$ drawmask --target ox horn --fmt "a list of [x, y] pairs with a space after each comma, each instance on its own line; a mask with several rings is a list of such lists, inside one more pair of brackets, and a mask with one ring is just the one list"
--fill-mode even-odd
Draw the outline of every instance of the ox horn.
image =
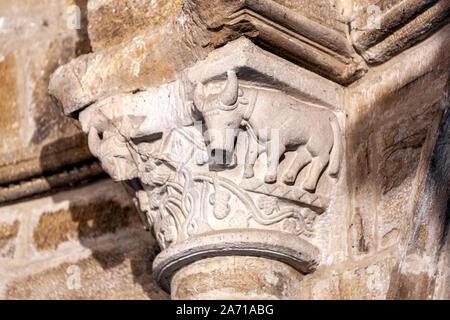
[[220, 101], [226, 106], [231, 106], [235, 104], [237, 100], [238, 96], [238, 80], [235, 72], [233, 71], [228, 71], [227, 74], [227, 82], [225, 87], [223, 91], [220, 96]]
[[194, 104], [198, 111], [202, 112], [203, 108], [204, 100], [204, 87], [202, 83], [198, 83], [195, 89], [194, 96]]

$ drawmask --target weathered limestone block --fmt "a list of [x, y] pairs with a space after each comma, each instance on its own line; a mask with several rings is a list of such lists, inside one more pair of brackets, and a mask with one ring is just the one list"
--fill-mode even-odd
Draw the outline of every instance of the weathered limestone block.
[[[53, 103], [48, 95], [49, 76], [58, 66], [66, 63], [78, 55], [86, 53], [90, 50], [88, 40], [82, 29], [87, 26], [83, 18], [83, 1], [63, 0], [49, 0], [38, 2], [25, 0], [12, 3], [4, 2], [0, 3], [0, 82], [1, 130], [0, 155], [0, 203], [14, 201], [55, 189], [67, 184], [85, 181], [102, 174], [100, 169], [92, 169], [93, 158], [88, 149], [85, 136], [81, 134], [76, 121], [62, 116], [59, 108]], [[81, 7], [82, 13], [80, 30], [70, 26], [71, 7], [76, 4]], [[83, 166], [90, 162], [90, 170], [84, 170]]]
[[[363, 231], [354, 239], [363, 252], [378, 246], [385, 248], [395, 244], [408, 233], [408, 220], [404, 216], [413, 217], [415, 197], [420, 191], [428, 164], [443, 110], [448, 107], [447, 87], [449, 64], [448, 50], [441, 50], [449, 45], [448, 39], [449, 27], [447, 26], [424, 42], [421, 46], [393, 59], [386, 64], [373, 69], [365, 78], [351, 86], [349, 91], [350, 103], [346, 112], [348, 116], [348, 147], [356, 156], [349, 159], [351, 166], [357, 169], [350, 172], [354, 186], [355, 206], [354, 216], [355, 222], [361, 221]], [[406, 58], [410, 63], [405, 65]], [[379, 229], [374, 229], [377, 224]]]
[[136, 0], [94, 0], [87, 3], [89, 25], [88, 26], [89, 37], [93, 51], [98, 51], [105, 48], [113, 46], [132, 39], [164, 25], [178, 17], [185, 1], [183, 0], [144, 1]]
[[[142, 36], [108, 49], [82, 56], [57, 70], [54, 74], [49, 89], [52, 96], [56, 97], [58, 103], [65, 108], [67, 112], [74, 112], [88, 105], [112, 95], [120, 93], [137, 91], [156, 86], [174, 80], [177, 74], [194, 60], [200, 57], [205, 50], [199, 49], [195, 51], [190, 50], [194, 45], [200, 47], [200, 44], [190, 44], [181, 30], [182, 26], [177, 26], [172, 23], [147, 36]], [[172, 34], [171, 38], [167, 37], [168, 33]]]
[[2, 58], [0, 65], [0, 73], [2, 76], [0, 79], [0, 111], [2, 115], [0, 122], [0, 134], [2, 138], [0, 146], [0, 152], [2, 153], [21, 145], [19, 133], [20, 114], [17, 111], [17, 96], [16, 61], [14, 55], [11, 54]]
[[338, 282], [339, 290], [339, 299], [352, 300], [358, 300], [362, 299], [367, 300], [378, 300], [385, 299], [389, 289], [389, 276], [396, 258], [393, 256], [389, 256], [385, 258], [366, 266], [353, 269], [350, 269], [342, 274]]
[[55, 212], [46, 212], [41, 215], [37, 224], [33, 231], [33, 238], [36, 250], [41, 251], [55, 249], [62, 243], [66, 241], [76, 239], [83, 240], [86, 238], [94, 238], [107, 233], [113, 233], [122, 228], [126, 228], [140, 223], [134, 207], [128, 207], [122, 208], [120, 204], [115, 201], [107, 201], [90, 204], [82, 205], [74, 205], [66, 210], [62, 209]]
[[443, 124], [437, 137], [430, 164], [430, 170], [424, 182], [424, 187], [417, 200], [415, 218], [407, 244], [406, 254], [398, 266], [398, 273], [394, 280], [399, 289], [391, 295], [396, 298], [411, 299], [446, 299], [448, 286], [448, 260], [446, 265], [444, 264], [448, 256], [448, 249], [449, 241], [448, 232], [450, 188], [449, 189], [450, 174], [448, 142], [450, 138], [450, 115], [447, 110], [443, 120]]
[[450, 300], [450, 237], [447, 232], [447, 238], [443, 241], [444, 245], [442, 246], [438, 262], [438, 267], [436, 275], [436, 286], [432, 299]]
[[142, 223], [134, 205], [124, 187], [109, 180], [103, 180], [96, 183], [35, 199], [0, 207], [0, 299], [167, 299], [168, 297], [157, 285], [152, 276], [151, 264], [157, 249], [156, 241], [143, 228]]
[[[145, 247], [145, 241], [141, 246], [113, 249], [95, 252], [93, 256], [81, 259], [74, 262], [66, 262], [49, 269], [12, 282], [6, 286], [4, 299], [13, 300], [22, 300], [26, 299], [35, 300], [43, 299], [60, 300], [78, 300], [82, 299], [97, 300], [145, 300], [150, 299], [154, 300], [167, 299], [167, 296], [152, 283], [151, 276], [148, 272], [148, 262], [152, 254], [151, 247]], [[73, 275], [73, 270], [79, 270], [81, 278], [79, 289], [76, 282], [73, 287], [67, 285]], [[78, 269], [73, 269], [74, 265]]]
[[211, 299], [215, 300], [220, 299], [261, 299], [265, 300], [270, 299], [298, 299], [300, 290], [300, 285], [301, 277], [294, 269], [280, 262], [257, 257], [229, 256], [230, 257], [208, 258], [193, 263], [179, 271], [175, 275], [172, 280], [172, 299], [192, 300], [197, 299]]
[[[374, 10], [363, 12], [358, 18], [353, 21], [351, 26], [352, 30], [351, 34], [354, 45], [368, 63], [373, 64], [378, 64], [388, 60], [403, 50], [408, 48], [424, 38], [439, 27], [449, 22], [450, 4], [447, 0], [425, 0], [393, 1], [387, 0], [377, 2], [374, 6]], [[367, 23], [370, 19], [374, 23]], [[372, 26], [376, 23], [376, 27]]]
[[3, 258], [13, 257], [15, 252], [15, 243], [19, 230], [20, 223], [16, 220], [12, 223], [8, 223], [4, 222], [0, 223], [0, 257]]

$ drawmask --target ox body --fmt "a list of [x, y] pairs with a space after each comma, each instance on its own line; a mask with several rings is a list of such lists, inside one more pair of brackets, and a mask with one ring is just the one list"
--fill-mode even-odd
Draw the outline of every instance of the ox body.
[[241, 126], [246, 126], [249, 133], [248, 149], [246, 155], [244, 176], [249, 179], [254, 175], [253, 166], [259, 156], [264, 150], [267, 154], [267, 169], [264, 180], [267, 184], [276, 182], [280, 158], [284, 153], [289, 164], [281, 176], [284, 183], [291, 185], [295, 183], [298, 173], [310, 163], [308, 174], [302, 184], [303, 189], [308, 191], [313, 192], [323, 171], [328, 166], [328, 173], [332, 176], [336, 176], [339, 171], [342, 151], [340, 140], [340, 132], [337, 119], [333, 112], [324, 108], [312, 106], [296, 99], [280, 91], [271, 89], [239, 84], [235, 72], [229, 71], [225, 87], [220, 93], [205, 95], [203, 84], [197, 86], [194, 99], [195, 106], [201, 113], [208, 131], [210, 147], [212, 154], [224, 154], [228, 160], [234, 151], [234, 138]]

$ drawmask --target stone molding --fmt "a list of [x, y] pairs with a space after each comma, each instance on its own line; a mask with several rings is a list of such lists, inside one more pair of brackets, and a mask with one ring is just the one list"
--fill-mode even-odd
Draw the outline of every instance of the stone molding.
[[311, 273], [317, 268], [319, 256], [318, 249], [313, 246], [308, 242], [291, 235], [281, 232], [261, 232], [261, 230], [231, 230], [189, 238], [189, 240], [168, 248], [158, 255], [153, 263], [153, 268], [154, 276], [157, 282], [165, 291], [170, 292], [170, 282], [175, 273], [183, 267], [197, 261], [212, 257], [235, 256], [247, 256], [263, 257], [282, 262], [305, 274]]
[[367, 13], [363, 13], [351, 23], [351, 36], [355, 48], [369, 64], [380, 64], [390, 59], [398, 53], [403, 51], [425, 38], [438, 28], [449, 22], [450, 6], [449, 1], [442, 0], [438, 1], [434, 0], [417, 1], [413, 0], [405, 0], [391, 7], [389, 1], [380, 1], [379, 5], [382, 13], [379, 19], [380, 28], [368, 29], [364, 27], [367, 23]]
[[261, 79], [261, 85], [281, 90], [287, 93], [298, 97], [311, 103], [315, 103], [337, 111], [342, 110], [344, 102], [343, 95], [344, 90], [343, 87], [312, 72], [296, 65], [264, 50], [255, 45], [252, 41], [243, 37], [227, 44], [223, 47], [212, 52], [203, 60], [197, 63], [186, 72], [188, 80], [193, 83], [212, 81], [224, 76], [229, 69], [233, 69], [238, 73], [241, 80], [248, 81], [255, 79]]
[[[265, 49], [287, 59], [340, 85], [349, 85], [364, 76], [368, 69], [366, 65], [384, 63], [400, 52], [429, 36], [440, 27], [448, 23], [449, 9], [448, 1], [403, 1], [393, 7], [389, 5], [390, 1], [381, 1], [380, 29], [366, 30], [367, 12], [359, 12], [358, 16], [349, 18], [350, 27], [346, 27], [346, 22], [335, 20], [332, 24], [339, 25], [339, 28], [321, 24], [272, 0], [256, 1], [231, 1], [218, 0], [213, 3], [220, 8], [217, 15], [206, 14], [203, 10], [211, 10], [210, 5], [202, 0], [197, 2], [187, 1], [178, 19], [155, 31], [121, 44], [79, 57], [58, 69], [54, 74], [49, 90], [56, 103], [63, 107], [66, 113], [75, 115], [82, 109], [89, 105], [114, 94], [145, 90], [177, 79], [177, 74], [207, 56], [214, 49], [243, 36], [249, 38]], [[163, 43], [153, 55], [164, 57], [168, 63], [162, 66], [155, 64], [155, 58], [144, 48], [154, 46], [154, 43]], [[117, 70], [111, 68], [117, 60], [130, 67]]]
[[21, 180], [15, 184], [10, 183], [7, 187], [0, 187], [0, 205], [6, 205], [12, 202], [58, 190], [80, 184], [88, 182], [105, 177], [105, 174], [98, 161], [94, 160], [88, 163], [72, 166], [69, 170], [64, 170], [51, 174], [32, 178], [28, 180]]
[[350, 83], [362, 76], [366, 70], [348, 40], [346, 34], [320, 24], [288, 9], [274, 1], [268, 0], [261, 1], [247, 0], [243, 9], [233, 13], [225, 24], [231, 26], [247, 22], [254, 26], [257, 31], [254, 36], [262, 47], [272, 52], [277, 53], [300, 65], [312, 70], [332, 80], [343, 84]]

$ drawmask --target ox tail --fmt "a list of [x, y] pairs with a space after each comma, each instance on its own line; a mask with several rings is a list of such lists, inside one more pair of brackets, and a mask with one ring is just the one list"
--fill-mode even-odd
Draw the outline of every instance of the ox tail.
[[333, 145], [330, 156], [330, 161], [328, 171], [329, 175], [335, 177], [337, 176], [339, 172], [342, 159], [343, 150], [342, 149], [342, 138], [340, 132], [340, 128], [336, 116], [332, 115], [334, 116], [330, 119], [330, 124], [332, 128], [333, 132]]

